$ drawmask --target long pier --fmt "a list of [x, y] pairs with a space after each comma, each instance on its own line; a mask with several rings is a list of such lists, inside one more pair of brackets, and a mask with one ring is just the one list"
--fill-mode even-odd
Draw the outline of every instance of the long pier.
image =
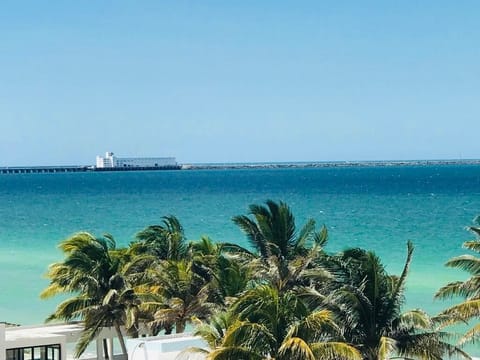
[[0, 174], [22, 174], [45, 173], [61, 173], [84, 172], [105, 172], [132, 171], [173, 170], [178, 170], [182, 167], [178, 166], [168, 166], [146, 167], [125, 167], [103, 168], [98, 168], [90, 166], [35, 166], [33, 167], [0, 167]]
[[173, 165], [150, 167], [127, 166], [123, 167], [112, 167], [100, 168], [90, 165], [54, 166], [12, 167], [0, 167], [0, 174], [21, 174], [44, 173], [59, 173], [82, 172], [111, 172], [134, 171], [184, 170], [206, 170], [229, 169], [260, 169], [265, 168], [269, 169], [284, 168], [313, 168], [336, 167], [379, 167], [402, 166], [433, 166], [456, 165], [480, 165], [480, 159], [463, 159], [459, 160], [407, 160], [403, 161], [399, 160], [385, 161], [347, 161], [287, 163], [254, 163], [238, 164], [232, 163], [220, 164], [209, 164]]

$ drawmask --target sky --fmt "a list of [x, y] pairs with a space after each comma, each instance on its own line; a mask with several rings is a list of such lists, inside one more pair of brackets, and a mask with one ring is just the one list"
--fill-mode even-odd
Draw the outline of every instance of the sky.
[[280, 1], [259, 0], [225, 1], [150, 1], [146, 0], [46, 1], [3, 0], [0, 4], [0, 166], [94, 164], [96, 156], [112, 150], [119, 157], [150, 156], [175, 156], [179, 163], [435, 159], [480, 158], [478, 131], [480, 108], [480, 4], [476, 1]]

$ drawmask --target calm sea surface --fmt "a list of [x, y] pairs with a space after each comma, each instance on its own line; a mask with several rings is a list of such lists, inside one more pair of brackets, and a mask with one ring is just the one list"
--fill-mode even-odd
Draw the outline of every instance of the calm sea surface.
[[56, 247], [59, 241], [78, 231], [89, 231], [96, 234], [111, 233], [120, 245], [127, 245], [138, 231], [149, 225], [158, 223], [162, 215], [174, 214], [181, 219], [189, 239], [197, 239], [202, 235], [208, 235], [215, 240], [247, 244], [243, 235], [231, 221], [232, 216], [246, 213], [249, 203], [263, 203], [266, 199], [284, 200], [293, 208], [299, 226], [311, 217], [328, 227], [330, 235], [327, 251], [335, 251], [350, 247], [362, 247], [376, 251], [381, 256], [389, 271], [399, 273], [404, 261], [407, 240], [412, 240], [416, 248], [408, 284], [407, 308], [420, 307], [433, 313], [445, 307], [445, 303], [432, 300], [434, 292], [448, 281], [464, 278], [464, 274], [446, 268], [442, 265], [451, 257], [465, 253], [460, 244], [473, 236], [464, 230], [480, 212], [480, 166], [429, 166], [425, 167], [405, 167], [223, 170], [96, 173], [38, 174], [0, 175], [0, 320], [24, 324], [42, 323], [60, 299], [45, 301], [39, 300], [39, 293], [47, 284], [44, 275], [50, 263], [62, 259]]

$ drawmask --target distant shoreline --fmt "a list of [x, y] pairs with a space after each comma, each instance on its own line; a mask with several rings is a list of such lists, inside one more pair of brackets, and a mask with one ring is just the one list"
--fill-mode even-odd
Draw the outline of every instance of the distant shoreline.
[[176, 166], [154, 167], [128, 167], [98, 168], [94, 166], [88, 165], [54, 166], [24, 166], [0, 167], [0, 174], [52, 173], [81, 172], [112, 172], [135, 171], [151, 171], [174, 170], [217, 170], [240, 169], [276, 169], [299, 168], [328, 168], [351, 167], [382, 167], [405, 166], [434, 166], [457, 165], [480, 165], [480, 159], [454, 159], [452, 160], [374, 160], [368, 161], [329, 161], [307, 162], [291, 162], [243, 163], [230, 163], [180, 164]]

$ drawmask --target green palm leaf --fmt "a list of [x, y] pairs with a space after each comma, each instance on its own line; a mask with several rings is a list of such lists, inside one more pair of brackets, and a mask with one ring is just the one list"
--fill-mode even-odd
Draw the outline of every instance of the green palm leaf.
[[272, 349], [276, 349], [277, 341], [274, 336], [265, 325], [258, 323], [252, 323], [248, 321], [238, 321], [231, 326], [226, 331], [223, 343], [223, 346], [228, 347], [232, 347], [241, 346], [250, 349], [255, 349], [256, 352], [260, 352], [265, 356], [272, 352]]
[[453, 306], [442, 312], [442, 314], [450, 316], [459, 321], [463, 322], [472, 318], [480, 316], [480, 299], [474, 299], [472, 300], [468, 300], [459, 304]]
[[284, 341], [279, 349], [278, 355], [280, 359], [303, 360], [315, 360], [316, 358], [312, 350], [308, 344], [302, 339], [297, 337], [292, 337]]
[[431, 329], [433, 325], [432, 319], [428, 315], [426, 312], [420, 309], [415, 309], [402, 313], [399, 318], [401, 327], [408, 329], [410, 328], [421, 329]]
[[446, 264], [447, 267], [451, 267], [460, 269], [464, 270], [473, 275], [480, 275], [480, 259], [474, 256], [470, 255], [463, 255], [450, 259]]
[[479, 340], [480, 338], [480, 323], [478, 324], [477, 324], [471, 328], [459, 339], [458, 343], [459, 347], [467, 343], [473, 343]]
[[454, 296], [459, 296], [467, 298], [473, 296], [477, 296], [480, 291], [480, 277], [476, 277], [468, 280], [464, 282], [460, 281], [452, 282], [440, 288], [435, 295], [435, 299], [446, 299], [456, 297]]
[[298, 235], [295, 242], [294, 247], [297, 250], [306, 248], [307, 246], [308, 241], [311, 240], [314, 235], [316, 223], [314, 219], [309, 219], [305, 225], [303, 226]]
[[397, 341], [391, 338], [384, 336], [382, 336], [379, 340], [379, 344], [378, 348], [377, 357], [378, 360], [388, 360], [390, 356], [397, 348]]
[[304, 339], [308, 339], [315, 342], [318, 341], [327, 334], [335, 335], [340, 333], [340, 328], [334, 320], [332, 312], [328, 310], [318, 310], [310, 313], [303, 319], [291, 325], [290, 329], [286, 337], [298, 337]]
[[232, 359], [239, 360], [263, 360], [268, 359], [263, 355], [259, 354], [247, 348], [239, 346], [233, 346], [231, 347], [221, 347], [209, 353], [209, 355], [205, 358], [208, 360], [234, 360]]
[[[463, 243], [463, 247], [470, 250], [474, 251], [478, 253], [480, 252], [480, 241], [478, 240], [471, 240], [473, 241], [468, 241]], [[475, 233], [476, 231], [477, 235], [480, 235], [480, 228], [475, 228]]]
[[325, 342], [321, 343], [317, 343], [311, 344], [311, 348], [317, 359], [332, 360], [361, 360], [362, 356], [360, 352], [354, 347], [348, 344], [341, 342]]
[[264, 236], [255, 222], [244, 215], [232, 217], [233, 222], [245, 233], [248, 239], [251, 246], [259, 252], [260, 256], [265, 258], [270, 256], [270, 250], [268, 246]]

